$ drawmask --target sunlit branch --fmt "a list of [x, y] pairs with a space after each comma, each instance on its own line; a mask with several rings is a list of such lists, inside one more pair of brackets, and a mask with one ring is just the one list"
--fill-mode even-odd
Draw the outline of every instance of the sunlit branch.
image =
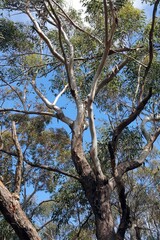
[[[56, 27], [57, 29], [57, 21], [55, 17], [51, 12], [48, 6], [47, 5], [47, 4], [44, 0], [44, 4], [49, 15], [53, 21], [52, 22], [49, 18], [45, 17], [45, 20], [51, 24], [52, 25]], [[51, 6], [52, 8], [52, 5]]]
[[41, 164], [33, 163], [25, 159], [23, 160], [29, 165], [33, 167], [39, 168], [49, 171], [59, 173], [68, 177], [75, 178], [73, 179], [79, 180], [79, 177], [66, 172], [58, 169], [56, 168], [51, 167], [46, 165]]
[[90, 106], [88, 108], [89, 123], [91, 135], [92, 141], [92, 146], [90, 152], [91, 157], [93, 162], [94, 167], [94, 171], [96, 175], [98, 175], [103, 178], [103, 173], [102, 171], [100, 162], [98, 158], [98, 154], [97, 139], [95, 124], [93, 110], [93, 104], [90, 104]]
[[51, 104], [56, 105], [57, 102], [62, 95], [66, 90], [68, 86], [68, 84], [66, 84], [62, 91], [57, 95], [53, 103]]
[[12, 125], [12, 136], [16, 149], [18, 158], [16, 167], [15, 180], [15, 186], [14, 193], [18, 195], [19, 197], [21, 187], [22, 175], [22, 169], [23, 159], [23, 155], [19, 141], [17, 135], [15, 122], [13, 120]]
[[37, 87], [36, 84], [34, 77], [31, 82], [31, 84], [33, 88], [42, 101], [43, 101], [48, 108], [51, 109], [55, 110], [56, 112], [61, 111], [61, 109], [50, 102], [40, 91]]
[[[60, 108], [54, 104], [54, 102], [52, 103], [43, 95], [37, 87], [35, 81], [35, 79], [32, 79], [31, 86], [32, 84], [33, 88], [42, 101], [43, 101], [48, 108], [53, 110], [57, 112], [57, 116], [59, 116], [59, 120], [61, 117], [61, 120], [69, 125], [70, 125], [71, 122], [70, 119], [65, 116], [61, 108]], [[60, 96], [57, 96], [59, 97], [55, 100], [59, 100], [58, 99], [62, 94], [64, 91], [61, 94], [60, 92]]]
[[33, 23], [35, 27], [35, 29], [39, 35], [46, 43], [50, 50], [53, 55], [54, 56], [63, 63], [64, 63], [64, 59], [54, 48], [50, 40], [44, 33], [41, 29], [38, 23], [30, 12], [28, 8], [26, 8], [26, 13], [29, 17]]
[[62, 31], [61, 22], [56, 12], [53, 7], [53, 6], [50, 0], [47, 0], [48, 6], [47, 6], [46, 2], [45, 5], [47, 10], [49, 14], [53, 20], [56, 24], [55, 25], [58, 30], [59, 34], [59, 41], [62, 53], [63, 53], [63, 57], [65, 62], [65, 67], [68, 67], [66, 66], [67, 62], [67, 59], [65, 51], [63, 46], [62, 39]]
[[136, 62], [140, 65], [141, 65], [146, 68], [147, 67], [144, 63], [129, 55], [122, 53], [120, 54], [122, 54], [128, 58]]
[[[88, 105], [88, 109], [89, 125], [92, 139], [91, 156], [92, 159], [94, 164], [95, 172], [97, 171], [97, 175], [98, 173], [103, 179], [103, 174], [101, 169], [101, 165], [99, 160], [98, 157], [97, 140], [95, 124], [94, 119], [93, 107], [93, 103], [95, 96], [99, 79], [105, 64], [110, 48], [111, 47], [113, 34], [115, 30], [116, 25], [114, 17], [114, 13], [113, 15], [113, 23], [111, 27], [111, 30], [110, 34], [109, 39], [105, 40], [105, 47], [100, 63], [94, 76], [93, 81], [91, 88], [90, 94], [88, 96], [88, 101], [87, 99]], [[105, 13], [105, 18], [105, 22], [109, 20], [106, 19], [107, 17], [107, 13]], [[105, 11], [107, 11], [106, 4], [107, 3], [104, 3]], [[110, 1], [110, 5], [112, 9], [112, 4]], [[105, 27], [106, 29], [106, 26]]]
[[134, 97], [133, 102], [133, 107], [135, 107], [136, 103], [136, 98], [137, 100], [138, 93], [140, 89], [141, 77], [141, 71], [142, 65], [139, 65], [138, 72], [138, 76], [137, 87], [136, 88]]

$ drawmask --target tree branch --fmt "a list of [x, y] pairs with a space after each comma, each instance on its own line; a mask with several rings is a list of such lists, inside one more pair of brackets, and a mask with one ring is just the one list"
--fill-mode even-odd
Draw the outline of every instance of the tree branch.
[[[91, 151], [90, 150], [92, 161], [93, 159], [94, 169], [95, 173], [102, 177], [103, 178], [104, 177], [101, 169], [101, 165], [99, 159], [98, 160], [97, 141], [96, 131], [95, 127], [93, 109], [93, 103], [95, 96], [99, 79], [105, 64], [112, 42], [113, 33], [114, 33], [116, 25], [115, 22], [114, 12], [113, 14], [113, 23], [111, 27], [111, 30], [109, 38], [108, 39], [108, 34], [106, 33], [107, 34], [105, 38], [105, 47], [100, 63], [94, 76], [93, 81], [91, 88], [90, 94], [88, 96], [88, 100], [87, 100], [89, 124], [91, 135], [92, 140], [92, 144]], [[105, 30], [107, 30], [108, 26], [108, 17], [106, 1], [104, 0], [103, 3], [104, 3], [105, 19]], [[113, 11], [112, 4], [110, 0], [110, 6]]]
[[122, 213], [119, 226], [118, 227], [117, 233], [116, 236], [117, 238], [116, 239], [120, 240], [124, 239], [125, 233], [129, 225], [130, 221], [130, 209], [128, 205], [127, 206], [126, 197], [124, 184], [121, 179], [116, 179], [116, 183], [119, 199], [121, 205]]
[[[61, 24], [61, 22], [57, 14], [54, 9], [50, 0], [47, 0], [48, 3], [56, 19], [57, 23], [57, 27], [59, 31], [59, 39], [60, 45], [63, 55], [65, 62], [66, 71], [68, 76], [68, 80], [71, 93], [76, 102], [77, 106], [79, 106], [78, 101], [79, 103], [79, 98], [77, 88], [76, 80], [74, 74], [74, 49], [73, 45], [69, 39]], [[63, 36], [65, 41], [69, 48], [69, 56], [67, 59], [66, 54], [63, 45], [62, 40], [62, 36]]]
[[156, 0], [154, 4], [154, 6], [152, 16], [152, 21], [151, 28], [149, 34], [149, 45], [148, 49], [149, 53], [149, 61], [144, 73], [142, 87], [141, 86], [140, 100], [142, 99], [145, 85], [146, 79], [147, 76], [151, 67], [153, 59], [153, 35], [155, 26], [155, 22], [157, 10], [160, 0]]
[[78, 233], [74, 236], [72, 240], [78, 240], [81, 232], [83, 229], [83, 228], [87, 223], [91, 217], [93, 213], [92, 212], [90, 213], [89, 214], [86, 219], [82, 224], [79, 229]]
[[18, 195], [19, 197], [21, 187], [22, 175], [22, 169], [23, 159], [23, 155], [19, 141], [17, 135], [15, 122], [13, 120], [12, 125], [12, 137], [16, 148], [18, 159], [16, 168], [15, 179], [15, 188], [14, 193]]
[[45, 42], [49, 48], [51, 52], [53, 55], [54, 56], [59, 60], [61, 61], [59, 62], [65, 63], [64, 59], [54, 48], [50, 40], [44, 33], [41, 29], [38, 23], [30, 12], [27, 6], [26, 9], [26, 13], [29, 17], [33, 23], [35, 27], [35, 29], [39, 35]]
[[135, 169], [141, 166], [150, 153], [153, 148], [153, 145], [155, 141], [156, 141], [160, 134], [160, 128], [158, 128], [154, 134], [155, 135], [152, 135], [147, 143], [144, 148], [139, 157], [133, 161], [128, 161], [130, 160], [120, 163], [117, 167], [118, 176], [121, 177], [127, 172], [131, 170]]
[[145, 71], [144, 78], [145, 79], [148, 74], [149, 71], [152, 63], [153, 57], [153, 36], [155, 24], [155, 21], [157, 10], [160, 0], [155, 0], [153, 11], [152, 16], [152, 21], [151, 28], [149, 34], [149, 60], [148, 65]]
[[68, 21], [69, 20], [70, 23], [77, 29], [82, 32], [86, 34], [90, 37], [95, 40], [100, 44], [103, 45], [103, 43], [96, 37], [89, 33], [84, 30], [84, 28], [82, 28], [75, 23], [69, 16], [67, 13], [66, 15], [66, 13], [57, 2], [53, 1], [58, 7], [62, 12], [61, 16], [65, 17]]
[[118, 138], [121, 133], [128, 125], [134, 121], [144, 108], [150, 98], [151, 98], [152, 94], [152, 89], [150, 89], [149, 93], [137, 107], [130, 115], [130, 116], [122, 121], [115, 129], [113, 133], [112, 141], [108, 143], [108, 151], [109, 149], [111, 163], [112, 171], [113, 176], [116, 177], [119, 175], [117, 171], [115, 159], [115, 155], [117, 143]]
[[40, 168], [45, 170], [54, 172], [62, 174], [68, 177], [74, 178], [75, 179], [79, 181], [80, 179], [79, 177], [66, 172], [62, 170], [60, 170], [56, 168], [51, 167], [46, 165], [41, 164], [33, 163], [25, 159], [23, 160], [29, 165], [33, 167]]
[[57, 102], [62, 95], [66, 90], [68, 86], [68, 84], [66, 84], [62, 90], [56, 97], [53, 103], [52, 104], [52, 105], [56, 105]]
[[114, 151], [116, 147], [117, 140], [119, 136], [124, 129], [125, 128], [131, 123], [134, 121], [144, 108], [148, 102], [152, 95], [152, 90], [151, 87], [147, 96], [146, 96], [134, 110], [130, 115], [129, 117], [125, 119], [115, 128], [112, 141], [113, 147]]
[[96, 96], [99, 92], [99, 91], [111, 81], [112, 81], [115, 76], [117, 76], [117, 75], [126, 65], [129, 61], [128, 57], [127, 59], [126, 59], [118, 65], [115, 66], [115, 67], [109, 75], [99, 84], [96, 91]]
[[20, 110], [12, 108], [0, 108], [0, 112], [14, 112], [34, 115], [41, 115], [54, 117], [60, 120], [65, 123], [72, 129], [73, 125], [73, 121], [69, 118], [64, 115], [63, 111], [57, 113], [36, 111], [30, 111]]
[[1, 212], [8, 223], [12, 226], [16, 233], [20, 240], [21, 239], [33, 239], [40, 240], [40, 238], [36, 230], [29, 220], [25, 214], [22, 210], [19, 202], [16, 196], [11, 194], [1, 181], [0, 182], [0, 208]]
[[39, 228], [37, 229], [38, 233], [40, 231], [50, 223], [53, 222], [53, 218], [52, 218], [49, 220]]

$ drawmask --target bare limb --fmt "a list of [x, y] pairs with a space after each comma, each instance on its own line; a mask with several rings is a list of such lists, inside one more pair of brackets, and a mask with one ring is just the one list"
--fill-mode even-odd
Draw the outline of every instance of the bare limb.
[[134, 97], [133, 102], [133, 107], [135, 107], [136, 101], [138, 94], [139, 90], [140, 90], [141, 76], [141, 71], [142, 65], [139, 65], [138, 72], [138, 78], [137, 85]]
[[33, 163], [25, 159], [23, 160], [29, 165], [33, 167], [40, 168], [45, 170], [54, 172], [62, 174], [68, 177], [74, 178], [75, 179], [79, 181], [80, 180], [79, 177], [66, 172], [58, 169], [56, 168], [51, 167], [46, 165], [41, 164]]
[[148, 102], [152, 95], [152, 89], [150, 89], [148, 94], [140, 103], [129, 116], [129, 117], [125, 119], [115, 128], [112, 141], [113, 145], [113, 147], [114, 151], [116, 147], [116, 143], [119, 136], [124, 129], [126, 127], [132, 122], [133, 122], [136, 118], [141, 112], [144, 108]]
[[115, 67], [109, 75], [101, 82], [100, 83], [97, 88], [96, 92], [96, 96], [99, 92], [99, 91], [111, 81], [112, 81], [115, 76], [124, 68], [129, 61], [128, 57], [127, 59], [126, 59], [118, 65], [115, 66]]
[[63, 63], [65, 62], [63, 57], [55, 50], [50, 40], [44, 33], [40, 27], [38, 23], [31, 13], [27, 7], [26, 9], [26, 13], [29, 17], [33, 23], [36, 30], [39, 35], [45, 42], [49, 48], [51, 52], [53, 55], [54, 56]]
[[145, 70], [144, 76], [143, 77], [143, 81], [141, 89], [140, 98], [140, 102], [143, 96], [144, 89], [146, 81], [146, 78], [150, 70], [153, 60], [153, 37], [155, 25], [155, 22], [157, 10], [160, 0], [156, 0], [154, 4], [154, 6], [152, 16], [152, 21], [151, 28], [149, 34], [149, 44], [148, 48], [149, 54], [149, 59], [148, 64]]
[[59, 98], [64, 92], [66, 90], [66, 86], [64, 89], [64, 91], [63, 89], [56, 98], [54, 102], [52, 103], [43, 95], [37, 87], [36, 84], [35, 80], [33, 77], [31, 84], [33, 88], [37, 94], [40, 98], [45, 104], [49, 109], [53, 109], [57, 113], [56, 116], [68, 125], [70, 126], [72, 125], [70, 125], [71, 121], [71, 120], [65, 116], [62, 110], [62, 109], [55, 105], [55, 102], [57, 102]]
[[56, 104], [58, 100], [66, 90], [68, 86], [68, 84], [66, 84], [62, 91], [57, 95], [53, 103], [52, 104], [52, 105], [56, 105]]
[[94, 167], [94, 171], [97, 177], [98, 176], [104, 178], [103, 173], [101, 167], [100, 160], [99, 162], [98, 155], [97, 138], [95, 125], [93, 111], [93, 104], [89, 104], [91, 105], [89, 106], [88, 107], [89, 123], [91, 135], [92, 141], [92, 146], [90, 152], [91, 157], [93, 162]]
[[[78, 105], [79, 99], [78, 94], [76, 82], [74, 74], [74, 49], [73, 45], [69, 39], [61, 24], [61, 22], [57, 14], [54, 9], [52, 4], [50, 0], [47, 0], [48, 3], [55, 17], [57, 22], [57, 26], [59, 31], [59, 39], [60, 45], [63, 55], [64, 61], [65, 59], [65, 64], [66, 70], [68, 77], [69, 85], [71, 93], [77, 104], [78, 107]], [[62, 36], [64, 37], [65, 41], [67, 44], [69, 48], [69, 56], [67, 59], [66, 54], [63, 45], [62, 40]]]
[[149, 34], [149, 60], [148, 65], [145, 71], [144, 78], [145, 79], [148, 74], [149, 70], [150, 70], [153, 59], [153, 35], [155, 26], [155, 22], [157, 10], [160, 0], [155, 0], [153, 11], [152, 17], [152, 21], [151, 28]]
[[[105, 38], [105, 48], [103, 53], [102, 58], [96, 72], [94, 76], [93, 81], [91, 88], [90, 94], [88, 96], [88, 102], [87, 100], [88, 105], [88, 109], [89, 125], [92, 139], [92, 143], [91, 152], [90, 150], [92, 160], [94, 165], [94, 170], [96, 174], [103, 178], [104, 177], [101, 169], [101, 165], [99, 159], [98, 159], [97, 140], [95, 124], [94, 119], [93, 107], [93, 103], [95, 96], [99, 79], [103, 69], [112, 43], [112, 39], [116, 26], [114, 11], [113, 8], [111, 0], [110, 3], [110, 7], [113, 13], [112, 12], [113, 23], [111, 27], [110, 35], [109, 37], [107, 32]], [[104, 3], [105, 19], [105, 31], [109, 32], [108, 31], [108, 17], [106, 1], [104, 0], [103, 3]]]
[[52, 109], [56, 111], [57, 112], [61, 111], [61, 109], [50, 102], [40, 91], [37, 87], [34, 77], [31, 82], [31, 84], [34, 90], [40, 98], [45, 104], [49, 109]]
[[49, 112], [34, 111], [30, 111], [20, 110], [12, 108], [0, 108], [0, 112], [14, 112], [28, 114], [32, 115], [36, 115], [49, 116], [54, 117], [60, 120], [65, 123], [72, 129], [73, 125], [73, 121], [69, 118], [64, 115], [63, 111], [55, 113]]
[[12, 136], [16, 149], [18, 158], [17, 163], [15, 177], [15, 188], [14, 193], [18, 195], [19, 197], [20, 192], [22, 177], [22, 169], [23, 159], [23, 155], [19, 141], [17, 135], [15, 122], [13, 120], [12, 125]]

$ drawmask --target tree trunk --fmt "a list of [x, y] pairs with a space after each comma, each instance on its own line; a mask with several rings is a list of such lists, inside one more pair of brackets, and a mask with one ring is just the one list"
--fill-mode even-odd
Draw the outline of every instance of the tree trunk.
[[[115, 240], [115, 236], [114, 227], [111, 209], [110, 200], [110, 191], [108, 183], [106, 180], [102, 181], [97, 180], [97, 182], [95, 186], [95, 192], [86, 193], [86, 194], [91, 205], [95, 216], [96, 234], [98, 240]], [[85, 190], [88, 191], [88, 189]]]
[[85, 192], [86, 197], [88, 200], [92, 208], [95, 218], [96, 234], [97, 240], [115, 240], [116, 238], [114, 227], [113, 219], [111, 210], [111, 206], [110, 201], [111, 191], [107, 180], [103, 180], [93, 179], [90, 174], [87, 179], [87, 177], [82, 179], [81, 182], [83, 188]]
[[98, 179], [95, 175], [90, 165], [87, 161], [84, 153], [82, 143], [83, 143], [80, 125], [77, 125], [76, 132], [72, 137], [72, 158], [76, 169], [80, 177], [80, 181], [83, 188], [85, 192], [86, 197], [88, 200], [92, 208], [93, 212], [95, 216], [96, 234], [98, 240], [115, 240], [115, 236], [114, 227], [112, 216], [110, 203], [110, 199], [111, 191], [107, 180], [105, 179]]
[[36, 230], [27, 217], [21, 208], [19, 201], [18, 196], [11, 194], [1, 181], [0, 182], [0, 210], [2, 213], [7, 222], [10, 224], [15, 231], [18, 237], [22, 240], [41, 240]]

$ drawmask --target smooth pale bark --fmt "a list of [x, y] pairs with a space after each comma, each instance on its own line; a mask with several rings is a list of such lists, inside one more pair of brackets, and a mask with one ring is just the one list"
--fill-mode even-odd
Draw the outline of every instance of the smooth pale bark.
[[24, 212], [21, 208], [19, 201], [18, 196], [14, 194], [11, 194], [1, 181], [0, 182], [0, 209], [3, 215], [6, 220], [12, 227], [16, 233], [18, 237], [22, 240], [41, 240], [41, 238], [39, 237], [37, 232], [35, 228], [31, 223], [27, 217]]

